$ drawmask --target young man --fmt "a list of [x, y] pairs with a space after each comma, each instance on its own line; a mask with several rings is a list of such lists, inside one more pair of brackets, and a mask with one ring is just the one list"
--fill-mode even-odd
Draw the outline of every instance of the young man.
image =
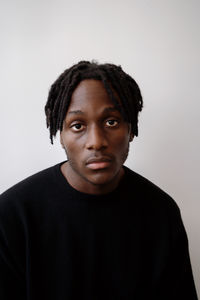
[[139, 88], [135, 81], [120, 68], [111, 64], [100, 64], [83, 61], [66, 70], [51, 87], [45, 109], [51, 142], [58, 131], [60, 131], [60, 141], [67, 155], [67, 161], [42, 171], [22, 181], [1, 195], [0, 200], [0, 300], [22, 299], [39, 299], [58, 300], [85, 299], [89, 300], [102, 299], [126, 299], [197, 300], [190, 263], [187, 238], [177, 205], [168, 195], [148, 180], [123, 166], [128, 154], [129, 144], [138, 133], [138, 114], [142, 109], [143, 102]]

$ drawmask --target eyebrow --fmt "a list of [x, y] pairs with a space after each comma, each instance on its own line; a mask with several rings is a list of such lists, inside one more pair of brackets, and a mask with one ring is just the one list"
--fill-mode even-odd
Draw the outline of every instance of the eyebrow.
[[80, 110], [75, 110], [73, 111], [69, 111], [68, 114], [85, 114]]
[[105, 108], [103, 112], [115, 112], [120, 110], [115, 107], [108, 107], [106, 108]]
[[[103, 113], [110, 112], [114, 112], [119, 111], [116, 107], [106, 107], [103, 111]], [[75, 110], [73, 111], [69, 111], [68, 114], [83, 114], [81, 115], [85, 114], [83, 111], [79, 110]]]

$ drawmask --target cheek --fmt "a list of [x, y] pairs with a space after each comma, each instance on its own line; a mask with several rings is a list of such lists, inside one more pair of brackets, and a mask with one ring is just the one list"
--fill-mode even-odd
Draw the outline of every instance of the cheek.
[[67, 133], [62, 132], [61, 137], [61, 142], [64, 146], [64, 148], [65, 148], [67, 152], [76, 151], [76, 150], [78, 147], [77, 148], [76, 143], [73, 137], [69, 132]]
[[68, 160], [69, 160], [74, 164], [78, 164], [76, 163], [80, 162], [82, 154], [83, 154], [82, 148], [80, 142], [77, 142], [70, 134], [66, 135], [63, 134], [61, 140], [62, 140], [61, 143], [63, 144]]
[[117, 160], [121, 163], [124, 163], [128, 155], [129, 149], [129, 138], [123, 136], [123, 137], [114, 144], [113, 143], [114, 148], [113, 146], [113, 151], [115, 152]]
[[129, 144], [129, 136], [126, 134], [127, 135], [123, 134], [119, 135], [121, 134], [117, 135], [114, 139], [112, 143], [114, 147], [115, 148], [120, 150], [121, 148], [121, 150], [126, 149]]

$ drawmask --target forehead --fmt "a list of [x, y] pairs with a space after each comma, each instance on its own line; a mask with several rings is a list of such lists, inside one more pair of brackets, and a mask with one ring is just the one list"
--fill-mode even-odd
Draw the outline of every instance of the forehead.
[[[76, 106], [83, 107], [91, 105], [102, 106], [106, 105], [113, 106], [115, 105], [109, 96], [102, 82], [103, 81], [92, 79], [86, 79], [81, 81], [75, 89], [72, 95], [69, 107], [69, 109]], [[112, 89], [115, 98], [119, 101], [119, 98], [115, 91]]]

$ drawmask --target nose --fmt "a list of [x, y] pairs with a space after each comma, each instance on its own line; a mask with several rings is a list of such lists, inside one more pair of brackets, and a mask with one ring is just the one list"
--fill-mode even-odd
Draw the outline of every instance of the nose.
[[86, 148], [89, 150], [101, 150], [107, 148], [108, 144], [106, 136], [106, 134], [102, 128], [99, 126], [95, 125], [90, 128], [88, 128], [87, 138], [86, 143]]

